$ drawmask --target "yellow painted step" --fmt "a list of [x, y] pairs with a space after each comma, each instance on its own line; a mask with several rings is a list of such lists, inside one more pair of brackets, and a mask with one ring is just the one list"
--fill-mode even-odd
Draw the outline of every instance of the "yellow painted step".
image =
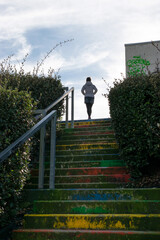
[[96, 149], [102, 149], [111, 148], [118, 149], [118, 147], [119, 147], [117, 143], [113, 142], [114, 143], [97, 143], [93, 144], [95, 143], [85, 144], [79, 144], [63, 145], [58, 145], [56, 146], [56, 150], [62, 150], [77, 149], [81, 150]]

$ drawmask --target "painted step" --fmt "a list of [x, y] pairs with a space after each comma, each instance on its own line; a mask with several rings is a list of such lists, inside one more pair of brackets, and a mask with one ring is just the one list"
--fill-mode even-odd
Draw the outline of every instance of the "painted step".
[[[114, 155], [114, 153], [108, 154], [95, 154], [94, 152], [89, 154], [88, 153], [84, 154], [84, 152], [78, 152], [77, 155], [72, 155], [72, 152], [68, 152], [68, 154], [66, 155], [59, 155], [63, 153], [58, 153], [60, 154], [56, 156], [56, 163], [61, 162], [74, 162], [81, 161], [85, 162], [92, 161], [96, 161], [100, 162], [107, 161], [112, 161], [114, 160], [121, 161], [119, 154], [115, 153]], [[47, 157], [46, 160], [47, 162]]]
[[56, 150], [80, 150], [95, 149], [101, 149], [114, 148], [118, 149], [118, 144], [116, 143], [112, 143], [108, 142], [110, 143], [99, 143], [83, 144], [75, 144], [67, 145], [69, 144], [65, 145], [56, 145]]
[[107, 230], [126, 230], [155, 231], [159, 231], [160, 221], [160, 214], [99, 214], [101, 215], [93, 214], [26, 214], [24, 217], [24, 229], [31, 229], [34, 225], [34, 229], [70, 229], [74, 229]]
[[72, 200], [55, 201], [51, 200], [53, 201], [34, 201], [34, 203], [33, 212], [37, 214], [64, 214], [62, 213], [69, 214], [122, 214], [152, 214], [156, 214], [160, 213], [160, 201], [156, 200], [130, 200], [126, 201], [122, 200], [121, 201], [117, 200], [107, 201], [70, 201]]
[[[127, 172], [126, 167], [89, 167], [87, 168], [65, 168], [67, 169], [63, 168], [64, 169], [58, 168], [56, 170], [56, 176], [63, 176], [68, 175], [66, 176], [75, 175], [100, 175], [117, 174], [126, 174]], [[38, 176], [38, 169], [32, 169], [31, 171], [31, 175], [34, 176]], [[49, 169], [45, 169], [45, 176], [49, 176], [50, 171]]]
[[[69, 162], [70, 161], [64, 162], [60, 162], [60, 161], [56, 163], [56, 168], [69, 168], [86, 167], [109, 167], [120, 166], [124, 166], [126, 165], [124, 161], [122, 160], [102, 160], [100, 161], [79, 161], [73, 162], [75, 161]], [[46, 162], [45, 166], [48, 167], [49, 167], [49, 161], [48, 164]]]
[[93, 131], [89, 131], [89, 132], [84, 131], [70, 132], [71, 134], [72, 132], [72, 136], [77, 136], [86, 135], [90, 136], [105, 135], [111, 135], [109, 134], [114, 135], [115, 134], [114, 131], [109, 130], [107, 131], [101, 130], [103, 131], [97, 130]]
[[[59, 183], [55, 184], [55, 188], [58, 189], [74, 189], [72, 190], [81, 189], [96, 189], [94, 188], [99, 189], [104, 189], [108, 188], [106, 189], [113, 188], [123, 188], [125, 187], [127, 183], [117, 182], [98, 183], [97, 182], [95, 183]], [[37, 189], [38, 187], [38, 181], [37, 184], [28, 183], [25, 187], [25, 189]], [[49, 189], [49, 184], [44, 184], [44, 189]]]
[[[113, 134], [101, 134], [97, 135], [99, 134], [95, 135], [97, 134], [93, 135], [86, 135], [81, 134], [77, 135], [72, 135], [72, 139], [78, 139], [76, 140], [81, 139], [86, 139], [84, 140], [91, 139], [95, 139], [99, 140], [104, 139], [115, 139], [115, 135]], [[71, 138], [71, 136], [69, 135], [63, 135], [56, 141], [59, 141], [61, 139], [66, 140], [70, 140]]]
[[54, 240], [52, 239], [60, 240], [64, 240], [62, 239], [69, 240], [159, 240], [160, 238], [160, 232], [152, 231], [126, 231], [120, 230], [122, 231], [106, 230], [63, 230], [43, 229], [21, 229], [13, 232], [13, 240], [26, 240], [30, 239], [39, 240]]
[[105, 149], [95, 149], [79, 150], [64, 150], [56, 151], [56, 157], [59, 157], [60, 154], [60, 156], [67, 155], [69, 156], [70, 155], [74, 157], [74, 156], [76, 157], [78, 155], [84, 155], [89, 157], [90, 156], [94, 154], [94, 155], [111, 154], [119, 154], [119, 149], [112, 148], [109, 148]]
[[87, 201], [85, 200], [91, 201], [95, 201], [102, 200], [100, 201], [117, 200], [159, 200], [160, 192], [160, 188], [141, 188], [136, 189], [136, 188], [131, 189], [127, 188], [123, 189], [116, 188], [118, 189], [97, 189], [93, 188], [95, 189], [75, 189], [77, 190], [69, 189], [57, 189], [53, 190], [47, 189], [46, 190], [40, 189], [35, 190], [33, 189], [24, 191], [25, 196], [24, 197], [27, 201], [33, 203], [34, 200], [68, 200]]
[[93, 125], [91, 126], [87, 126], [89, 127], [83, 126], [79, 127], [71, 129], [71, 128], [66, 129], [64, 130], [64, 134], [72, 134], [78, 132], [82, 132], [80, 131], [85, 132], [89, 132], [94, 131], [92, 132], [97, 131], [103, 131], [108, 132], [106, 131], [110, 132], [110, 131], [114, 132], [113, 127], [111, 126], [103, 126], [105, 125], [101, 126], [102, 125], [98, 126]]
[[99, 141], [97, 138], [89, 139], [83, 139], [79, 138], [81, 139], [76, 139], [72, 138], [72, 140], [68, 139], [69, 140], [64, 140], [62, 137], [62, 140], [58, 140], [57, 143], [57, 145], [63, 145], [78, 144], [76, 143], [81, 144], [85, 144], [85, 143], [87, 144], [98, 143], [98, 142], [103, 144], [104, 143], [111, 143], [109, 142], [113, 143], [117, 143], [116, 142], [115, 138], [101, 138]]
[[99, 123], [93, 122], [95, 123], [88, 125], [90, 124], [85, 124], [85, 123], [77, 125], [74, 126], [74, 129], [81, 128], [96, 127], [103, 127], [101, 126], [106, 127], [112, 127], [112, 124], [109, 122], [103, 122]]
[[[107, 118], [109, 119], [100, 119], [96, 120], [98, 119], [88, 120], [75, 120], [74, 123], [74, 127], [83, 126], [81, 125], [86, 125], [88, 126], [98, 124], [98, 125], [101, 124], [99, 125], [104, 124], [108, 124], [110, 125], [112, 121], [111, 122], [111, 118]], [[65, 122], [57, 122], [57, 125], [63, 127], [65, 127]], [[70, 127], [71, 127], [71, 123], [69, 120], [68, 125]]]
[[[125, 162], [123, 160], [119, 160], [115, 159], [111, 160], [106, 159], [104, 160], [96, 159], [98, 160], [90, 160], [86, 157], [87, 158], [83, 158], [78, 156], [78, 159], [76, 158], [72, 158], [67, 156], [65, 159], [65, 155], [63, 158], [57, 158], [56, 161], [56, 168], [70, 168], [87, 167], [115, 167], [126, 166]], [[49, 168], [50, 164], [50, 162], [45, 162], [45, 169]], [[38, 168], [39, 166], [38, 162], [37, 164], [34, 165], [34, 169]], [[78, 161], [79, 158], [80, 161]]]
[[[80, 175], [72, 176], [74, 175], [68, 176], [56, 176], [55, 179], [55, 183], [63, 183], [61, 184], [70, 183], [102, 183], [115, 182], [113, 183], [120, 182], [122, 183], [127, 182], [125, 183], [129, 182], [130, 176], [129, 174], [111, 174], [113, 175], [109, 175], [101, 176], [103, 175], [98, 175], [92, 176], [94, 175], [89, 175], [83, 176], [85, 175], [79, 176]], [[49, 178], [48, 179], [49, 181]]]
[[[106, 176], [98, 175], [85, 175], [79, 176], [80, 175], [72, 176], [74, 175], [68, 176], [56, 176], [55, 178], [55, 182], [56, 184], [63, 183], [61, 184], [72, 183], [76, 183], [74, 184], [81, 183], [102, 183], [115, 182], [113, 183], [120, 182], [122, 183], [127, 182], [125, 183], [129, 182], [130, 176], [129, 174], [114, 174], [110, 175], [104, 175]], [[33, 185], [34, 184], [38, 183], [38, 178], [37, 176], [35, 177], [31, 177], [30, 181]], [[49, 177], [44, 177], [44, 183], [48, 183], [49, 181]]]
[[117, 174], [123, 174], [127, 173], [126, 167], [90, 167], [86, 168], [78, 168], [62, 169], [56, 169], [56, 174], [57, 176], [68, 175], [100, 175]]

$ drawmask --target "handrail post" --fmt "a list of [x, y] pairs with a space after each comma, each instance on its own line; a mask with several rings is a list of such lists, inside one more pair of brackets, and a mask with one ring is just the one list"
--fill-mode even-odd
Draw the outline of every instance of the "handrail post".
[[[44, 183], [44, 167], [45, 151], [45, 145], [46, 129], [46, 125], [42, 127], [40, 131], [40, 144], [39, 159], [39, 174], [38, 187], [39, 189], [43, 189]], [[44, 118], [44, 115], [43, 116]]]
[[71, 128], [74, 128], [74, 90], [73, 88], [72, 95], [72, 99], [71, 102], [72, 100], [71, 107]]
[[[66, 97], [66, 119], [65, 128], [68, 128], [68, 94]], [[66, 89], [68, 92], [68, 87]]]
[[50, 176], [49, 185], [49, 189], [54, 189], [55, 187], [55, 161], [56, 153], [55, 155], [56, 151], [56, 114], [53, 119], [51, 121], [51, 136], [50, 151]]

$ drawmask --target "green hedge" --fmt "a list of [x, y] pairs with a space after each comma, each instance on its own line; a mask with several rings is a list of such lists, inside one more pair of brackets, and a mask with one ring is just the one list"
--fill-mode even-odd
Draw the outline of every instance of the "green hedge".
[[[13, 89], [17, 88], [20, 91], [27, 91], [31, 93], [32, 98], [36, 101], [37, 101], [37, 109], [43, 109], [47, 107], [56, 100], [62, 95], [64, 94], [64, 89], [62, 85], [60, 76], [58, 75], [54, 75], [54, 77], [50, 76], [46, 76], [42, 75], [43, 76], [32, 75], [29, 73], [25, 74], [24, 72], [21, 72], [17, 73], [14, 69], [12, 74], [11, 69], [8, 69], [0, 74], [0, 80], [1, 86], [3, 86], [8, 89]], [[62, 100], [60, 103], [56, 105], [54, 109], [57, 110], [57, 116], [60, 117], [64, 112], [64, 105]]]
[[[17, 214], [20, 210], [20, 202], [21, 192], [29, 174], [28, 165], [30, 161], [30, 153], [31, 141], [28, 141], [7, 159], [2, 163], [0, 163], [0, 220], [0, 228], [1, 228], [7, 225], [11, 222], [13, 222]], [[29, 129], [33, 126], [33, 118], [32, 111], [35, 107], [35, 103], [31, 97], [27, 92], [15, 90], [7, 90], [4, 88], [0, 87], [0, 152], [6, 148]]]
[[133, 77], [129, 77], [120, 81], [116, 80], [113, 87], [109, 91], [108, 97], [110, 108], [110, 113], [115, 131], [117, 140], [119, 144], [120, 148], [121, 154], [127, 164], [133, 178], [136, 178], [142, 175], [152, 175], [152, 173], [160, 168], [160, 163], [159, 159], [160, 155], [160, 73], [152, 76], [147, 76], [141, 75]]

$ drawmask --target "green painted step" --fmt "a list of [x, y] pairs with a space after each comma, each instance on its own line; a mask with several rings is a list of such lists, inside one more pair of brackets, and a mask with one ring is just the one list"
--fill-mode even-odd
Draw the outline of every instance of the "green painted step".
[[[71, 161], [64, 162], [60, 162], [60, 161], [56, 163], [56, 168], [69, 168], [86, 167], [90, 167], [88, 166], [95, 167], [106, 167], [121, 166], [125, 166], [125, 162], [122, 160], [102, 160], [100, 161], [79, 161], [73, 162], [75, 161], [69, 162]], [[47, 167], [49, 166], [49, 163], [44, 165]]]
[[160, 238], [160, 232], [150, 231], [123, 231], [103, 230], [63, 230], [43, 229], [38, 229], [40, 230], [34, 229], [26, 229], [22, 230], [18, 230], [13, 233], [13, 240], [26, 240], [30, 239], [39, 240], [54, 240], [52, 239], [59, 240], [109, 240], [159, 240]]
[[158, 200], [119, 200], [94, 201], [96, 200], [88, 201], [67, 200], [59, 201], [54, 200], [56, 201], [51, 200], [53, 201], [35, 201], [34, 203], [33, 212], [37, 214], [50, 214], [48, 213], [57, 214], [94, 214], [130, 214], [156, 214], [160, 213], [160, 201]]
[[94, 201], [100, 200], [98, 201], [111, 200], [159, 200], [160, 192], [160, 188], [137, 188], [139, 189], [131, 188], [123, 188], [121, 189], [117, 188], [115, 189], [80, 189], [72, 190], [67, 189], [63, 190], [64, 189], [57, 189], [53, 190], [45, 189], [47, 190], [40, 189], [34, 190], [36, 189], [25, 190], [24, 192], [26, 201], [33, 203], [34, 200], [72, 200], [83, 201], [81, 200], [87, 201], [85, 200], [91, 201], [96, 200]]
[[[123, 160], [119, 160], [115, 159], [111, 160], [92, 160], [86, 159], [81, 157], [80, 160], [82, 161], [78, 161], [78, 159], [74, 158], [68, 158], [68, 155], [66, 160], [65, 155], [64, 158], [60, 159], [56, 159], [59, 161], [56, 161], [56, 168], [71, 168], [86, 167], [90, 167], [88, 166], [95, 167], [103, 167], [126, 166], [125, 162]], [[45, 168], [49, 168], [50, 164], [50, 162], [45, 162]], [[34, 168], [38, 168], [39, 165], [35, 163]]]
[[78, 229], [107, 230], [126, 230], [155, 231], [159, 231], [160, 221], [160, 214], [26, 214], [24, 217], [24, 229], [31, 229], [34, 225], [34, 229]]

